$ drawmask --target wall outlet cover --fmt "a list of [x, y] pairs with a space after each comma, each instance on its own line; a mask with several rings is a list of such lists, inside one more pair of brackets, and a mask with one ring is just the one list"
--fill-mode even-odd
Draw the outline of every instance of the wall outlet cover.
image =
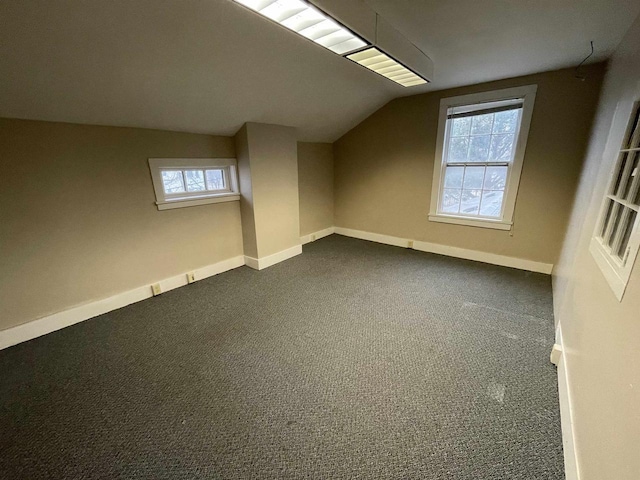
[[151, 285], [152, 292], [154, 296], [158, 295], [162, 293], [161, 287], [159, 283], [157, 283]]

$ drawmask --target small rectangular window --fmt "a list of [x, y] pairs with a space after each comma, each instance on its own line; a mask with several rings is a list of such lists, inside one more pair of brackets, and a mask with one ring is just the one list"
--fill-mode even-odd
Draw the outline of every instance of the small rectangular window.
[[156, 195], [156, 203], [160, 210], [182, 206], [189, 206], [237, 200], [239, 199], [235, 159], [182, 159], [150, 158], [149, 163]]
[[[640, 206], [640, 100], [633, 105], [620, 148], [611, 155], [617, 155], [617, 160], [612, 173], [610, 183], [603, 200], [599, 218], [590, 247], [593, 256], [612, 288], [618, 299], [622, 299], [640, 243], [640, 231], [638, 217]], [[615, 134], [615, 119], [610, 136]]]
[[170, 196], [177, 195], [182, 197], [187, 193], [198, 193], [199, 196], [202, 192], [211, 193], [223, 193], [229, 191], [227, 180], [229, 173], [225, 174], [229, 167], [220, 168], [201, 170], [188, 170], [166, 169], [160, 168], [165, 196]]
[[524, 154], [524, 150], [536, 91], [535, 85], [491, 92], [441, 99], [440, 122], [438, 131], [436, 164], [434, 170], [432, 201], [429, 220], [492, 228], [509, 229], [511, 225], [516, 193]]

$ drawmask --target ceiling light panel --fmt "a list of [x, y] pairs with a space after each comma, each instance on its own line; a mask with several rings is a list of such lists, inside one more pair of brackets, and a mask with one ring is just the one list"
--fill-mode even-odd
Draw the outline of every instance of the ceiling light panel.
[[351, 54], [345, 56], [347, 58], [405, 87], [415, 86], [428, 83], [427, 81], [381, 51], [374, 47], [373, 47]]
[[326, 48], [340, 55], [359, 49], [369, 44], [341, 25], [330, 17], [313, 6], [301, 0], [234, 0], [237, 2]]

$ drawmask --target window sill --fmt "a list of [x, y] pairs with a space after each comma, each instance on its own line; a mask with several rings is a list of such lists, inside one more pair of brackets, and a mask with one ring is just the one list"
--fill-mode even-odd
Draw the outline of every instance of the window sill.
[[189, 198], [172, 200], [161, 202], [156, 202], [158, 210], [163, 210], [195, 206], [201, 205], [218, 203], [236, 201], [240, 201], [240, 195], [236, 193], [232, 193], [228, 194], [225, 194], [207, 197], [194, 198], [190, 199]]
[[459, 225], [502, 230], [511, 230], [512, 226], [512, 222], [507, 222], [500, 220], [479, 219], [469, 218], [439, 214], [430, 214], [428, 218], [429, 221]]

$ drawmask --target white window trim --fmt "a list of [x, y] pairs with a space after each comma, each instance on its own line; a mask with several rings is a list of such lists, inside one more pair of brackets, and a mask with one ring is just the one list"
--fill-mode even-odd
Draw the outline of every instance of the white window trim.
[[[537, 89], [537, 84], [460, 96], [441, 99], [440, 106], [434, 168], [429, 216], [429, 221], [502, 230], [511, 230], [513, 223], [513, 216], [523, 163]], [[522, 97], [523, 102], [521, 122], [513, 160], [510, 167], [506, 184], [502, 218], [496, 219], [477, 217], [466, 217], [462, 215], [450, 215], [439, 213], [439, 204], [444, 181], [443, 168], [445, 161], [444, 152], [448, 109], [453, 107], [508, 100]]]
[[[589, 247], [591, 254], [613, 292], [618, 302], [622, 301], [628, 282], [640, 248], [640, 214], [636, 219], [629, 240], [626, 254], [623, 262], [613, 255], [610, 248], [602, 242], [599, 232], [603, 229], [604, 218], [606, 214], [607, 200], [617, 177], [619, 166], [619, 156], [630, 127], [630, 118], [634, 111], [635, 102], [618, 102], [603, 155], [605, 162], [609, 164], [608, 159], [615, 158], [616, 160], [610, 168], [606, 189], [602, 197], [598, 217]], [[636, 91], [635, 100], [640, 101], [640, 85]]]
[[[156, 199], [157, 210], [163, 210], [216, 203], [235, 201], [240, 201], [237, 173], [237, 163], [235, 158], [148, 158]], [[227, 175], [228, 189], [219, 192], [198, 194], [194, 193], [178, 196], [165, 194], [161, 175], [161, 171], [175, 169], [182, 170], [191, 169], [223, 169]]]

